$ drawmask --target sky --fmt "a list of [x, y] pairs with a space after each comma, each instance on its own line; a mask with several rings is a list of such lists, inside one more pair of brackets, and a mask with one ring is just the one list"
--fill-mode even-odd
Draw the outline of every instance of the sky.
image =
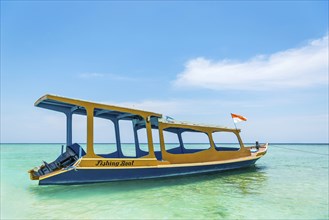
[[[242, 129], [241, 136], [245, 142], [296, 143], [328, 143], [329, 110], [328, 87], [328, 1], [120, 1], [1, 1], [1, 130], [0, 143], [52, 142], [61, 143], [65, 141], [65, 118], [62, 114], [34, 107], [34, 102], [45, 94], [54, 94], [67, 97], [138, 108], [168, 115], [177, 120], [234, 127], [230, 112], [245, 116], [249, 119], [236, 125]], [[96, 119], [95, 126], [95, 142], [113, 142], [113, 126]], [[77, 142], [85, 142], [85, 117], [75, 117], [73, 140]], [[132, 141], [128, 125], [122, 122], [124, 142]]]

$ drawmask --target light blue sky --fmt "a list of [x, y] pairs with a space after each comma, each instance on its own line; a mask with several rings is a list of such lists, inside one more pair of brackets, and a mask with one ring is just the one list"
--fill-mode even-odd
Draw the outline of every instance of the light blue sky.
[[[61, 142], [65, 141], [64, 117], [58, 113], [36, 108], [32, 105], [39, 97], [47, 93], [76, 98], [110, 103], [156, 111], [180, 120], [216, 124], [233, 127], [230, 112], [248, 117], [248, 122], [238, 124], [242, 129], [242, 136], [246, 142], [328, 142], [328, 1], [221, 2], [175, 1], [164, 2], [66, 1], [43, 2], [39, 1], [1, 1], [1, 142]], [[97, 141], [106, 140], [106, 132], [98, 128]], [[84, 124], [77, 119], [76, 131], [83, 130]], [[81, 133], [75, 132], [76, 141], [84, 141]]]

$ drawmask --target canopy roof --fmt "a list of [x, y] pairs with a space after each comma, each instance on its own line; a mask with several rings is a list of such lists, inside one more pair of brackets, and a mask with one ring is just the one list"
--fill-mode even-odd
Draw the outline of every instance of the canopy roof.
[[68, 98], [54, 95], [47, 94], [38, 99], [35, 103], [35, 106], [52, 110], [62, 112], [67, 114], [68, 113], [86, 115], [87, 113], [86, 108], [94, 108], [94, 117], [106, 118], [110, 119], [112, 118], [123, 119], [131, 119], [145, 117], [143, 118], [152, 117], [162, 118], [162, 115], [157, 113], [118, 106], [111, 105], [81, 100]]
[[[198, 124], [178, 121], [171, 119], [163, 118], [162, 114], [141, 110], [136, 109], [117, 106], [75, 99], [68, 98], [54, 95], [47, 94], [38, 99], [35, 103], [35, 106], [56, 111], [65, 113], [66, 114], [74, 114], [87, 115], [87, 108], [94, 108], [94, 117], [109, 119], [119, 119], [126, 120], [139, 119], [134, 122], [141, 128], [145, 126], [145, 122], [143, 118], [145, 119], [150, 117], [152, 128], [158, 128], [158, 121], [162, 123], [165, 129], [165, 130], [174, 132], [183, 131], [199, 131], [207, 129], [214, 131], [238, 131], [234, 129], [221, 126]], [[159, 118], [160, 120], [155, 119]]]

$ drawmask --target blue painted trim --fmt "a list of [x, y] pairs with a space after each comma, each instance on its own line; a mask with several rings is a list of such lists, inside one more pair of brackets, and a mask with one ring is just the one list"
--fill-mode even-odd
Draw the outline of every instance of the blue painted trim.
[[223, 164], [208, 165], [196, 166], [174, 167], [143, 168], [123, 169], [81, 169], [73, 170], [50, 177], [39, 181], [39, 185], [58, 185], [81, 184], [103, 182], [130, 180], [143, 179], [158, 178], [174, 176], [188, 175], [201, 173], [216, 172], [227, 170], [237, 169], [247, 167], [254, 165], [259, 158], [251, 160], [231, 163]]

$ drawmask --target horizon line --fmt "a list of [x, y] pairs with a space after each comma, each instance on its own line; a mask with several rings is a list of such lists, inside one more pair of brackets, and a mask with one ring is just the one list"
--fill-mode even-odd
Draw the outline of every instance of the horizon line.
[[[0, 144], [57, 144], [66, 145], [65, 143], [55, 142], [8, 142], [4, 143], [0, 142]], [[270, 143], [272, 142], [267, 142], [265, 143], [272, 144], [314, 144], [329, 145], [329, 143], [321, 142], [276, 142]], [[208, 144], [208, 142], [184, 142], [187, 144]], [[116, 142], [99, 142], [97, 143], [93, 143], [96, 144], [116, 144]], [[226, 142], [220, 143], [222, 144], [237, 144], [239, 143]], [[125, 143], [120, 143], [123, 144], [136, 144], [133, 142], [127, 142]], [[247, 142], [243, 144], [255, 144], [252, 142]], [[166, 143], [169, 144], [180, 144], [177, 142], [173, 142], [175, 143]], [[149, 144], [146, 142], [141, 142], [143, 143], [138, 143], [141, 144]], [[77, 143], [80, 144], [87, 144], [85, 143]], [[161, 144], [159, 143], [153, 143], [156, 144]]]

